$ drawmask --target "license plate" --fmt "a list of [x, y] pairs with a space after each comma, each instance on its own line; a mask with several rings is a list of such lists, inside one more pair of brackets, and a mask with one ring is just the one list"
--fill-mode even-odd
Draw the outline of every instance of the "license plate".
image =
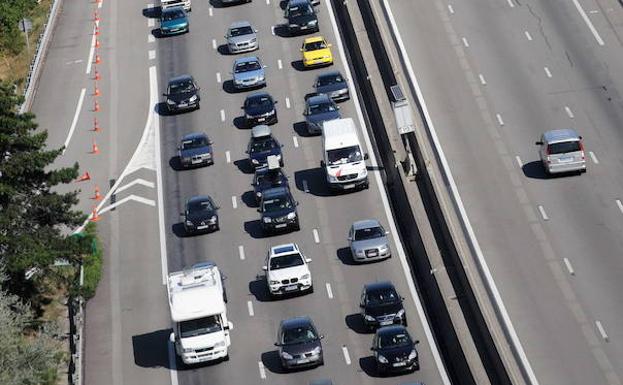
[[265, 121], [265, 118], [258, 118], [258, 122], [262, 122]]
[[297, 361], [298, 364], [305, 364], [310, 362], [310, 359], [308, 358], [302, 358]]
[[298, 289], [298, 286], [296, 285], [285, 286], [285, 291], [294, 291]]
[[393, 363], [393, 366], [396, 367], [401, 367], [406, 366], [406, 362], [396, 362], [398, 363]]
[[177, 106], [182, 107], [186, 107], [189, 105], [186, 103], [181, 103]]
[[197, 229], [201, 230], [204, 229], [208, 228], [208, 225], [200, 225], [202, 226], [197, 226]]
[[561, 162], [569, 162], [573, 161], [573, 157], [562, 157], [558, 160]]
[[202, 159], [192, 159], [191, 162], [193, 164], [197, 164], [202, 162]]
[[301, 30], [306, 29], [309, 27], [307, 26], [301, 26], [300, 29], [303, 29]]
[[344, 185], [344, 188], [347, 189], [351, 189], [355, 187], [357, 185], [353, 184], [348, 184]]
[[287, 224], [283, 223], [285, 224], [279, 224], [275, 225], [275, 228], [282, 228], [286, 227]]
[[393, 324], [393, 321], [391, 320], [387, 321], [381, 321], [380, 324], [382, 326], [390, 325]]

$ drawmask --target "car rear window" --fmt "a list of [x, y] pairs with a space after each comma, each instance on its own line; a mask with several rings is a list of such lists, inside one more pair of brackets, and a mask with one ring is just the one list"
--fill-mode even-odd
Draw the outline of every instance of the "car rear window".
[[548, 154], [562, 154], [566, 153], [579, 151], [581, 150], [581, 146], [579, 141], [570, 141], [566, 142], [562, 142], [550, 144], [548, 147]]

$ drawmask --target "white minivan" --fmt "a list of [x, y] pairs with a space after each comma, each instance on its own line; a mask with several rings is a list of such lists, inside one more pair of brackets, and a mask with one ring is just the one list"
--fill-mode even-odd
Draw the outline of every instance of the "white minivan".
[[571, 172], [586, 172], [586, 162], [584, 148], [581, 136], [573, 129], [558, 129], [548, 131], [543, 134], [540, 140], [535, 143], [540, 146], [539, 151], [541, 161], [547, 174], [551, 174]]
[[357, 132], [357, 128], [352, 118], [345, 118], [343, 119], [337, 119], [324, 122], [322, 131], [323, 139], [323, 159], [320, 163], [325, 172], [328, 185], [331, 190], [349, 190], [359, 188], [368, 188], [369, 184], [368, 178], [368, 174], [365, 162], [369, 155], [363, 153]]

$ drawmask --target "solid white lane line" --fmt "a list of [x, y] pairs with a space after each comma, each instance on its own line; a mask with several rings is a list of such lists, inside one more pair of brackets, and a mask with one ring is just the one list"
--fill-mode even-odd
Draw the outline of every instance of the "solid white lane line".
[[313, 235], [315, 243], [320, 243], [320, 240], [318, 230], [314, 228], [313, 231]]
[[245, 260], [245, 254], [244, 247], [243, 245], [239, 245], [238, 248], [239, 256], [240, 260]]
[[538, 209], [543, 219], [543, 220], [547, 221], [550, 219], [545, 211], [544, 207], [542, 205], [538, 205]]
[[214, 16], [213, 15], [213, 8], [211, 7], [209, 7], [208, 12], [210, 17]]
[[[305, 193], [309, 193], [308, 183], [307, 180], [303, 180], [302, 185], [303, 183], [303, 189]], [[623, 208], [622, 211], [623, 213]]]
[[230, 151], [226, 151], [225, 154], [227, 163], [231, 163], [231, 156]]
[[290, 109], [291, 105], [290, 106], [290, 101], [289, 97], [287, 97], [285, 98], [286, 108], [289, 109]]
[[110, 210], [112, 210], [128, 202], [132, 201], [142, 203], [155, 208], [156, 203], [155, 201], [139, 196], [132, 194], [110, 205], [100, 209], [98, 211], [99, 214], [102, 214]]
[[574, 119], [574, 115], [571, 109], [567, 106], [564, 107], [567, 114], [570, 119]]
[[548, 67], [547, 66], [545, 67], [544, 68], [545, 73], [548, 78], [552, 78], [552, 75]]
[[504, 122], [502, 118], [501, 114], [496, 114], [496, 118], [500, 126], [504, 126]]
[[300, 147], [299, 146], [298, 140], [296, 136], [293, 136], [293, 141], [295, 149], [296, 148]]
[[450, 13], [450, 14], [454, 14], [454, 10], [452, 5], [448, 4], [448, 9]]
[[86, 70], [85, 72], [86, 74], [90, 74], [92, 65], [93, 63], [95, 48], [96, 35], [95, 34], [95, 27], [94, 25], [93, 30], [92, 40], [88, 57]]
[[479, 78], [482, 85], [486, 85], [487, 84], [485, 79], [483, 75], [481, 74], [479, 74]]
[[270, 0], [266, 0], [266, 4], [269, 5], [270, 5]]
[[217, 47], [217, 41], [214, 39], [212, 39], [212, 45], [213, 49], [215, 49], [216, 51]]
[[258, 361], [258, 365], [261, 379], [266, 379], [266, 373], [265, 368], [262, 362], [260, 361]]
[[248, 301], [247, 304], [249, 316], [253, 317], [254, 316], [254, 312], [253, 305], [252, 301]]
[[280, 69], [280, 71], [283, 67], [281, 58], [280, 60], [279, 58], [277, 62], [278, 66], [278, 69]]
[[177, 358], [174, 345], [174, 342], [168, 341], [168, 354], [169, 368], [171, 383], [171, 385], [177, 385], [179, 384], [178, 380], [176, 362]]
[[236, 196], [232, 196], [231, 198], [232, 204], [232, 206], [235, 210], [237, 207], [237, 198]]
[[528, 31], [524, 31], [525, 37], [526, 35], [527, 40], [531, 41], [533, 40], [531, 35]]
[[616, 199], [616, 203], [618, 207], [621, 212], [622, 214], [623, 212], [623, 203], [620, 201], [622, 200]]
[[148, 18], [147, 21], [147, 26], [150, 27], [154, 27], [155, 25], [155, 19], [151, 18]]
[[225, 120], [225, 112], [222, 108], [220, 111], [220, 113], [221, 121], [224, 122]]
[[563, 258], [564, 263], [570, 275], [575, 275], [575, 272], [568, 258], [564, 257], [566, 258]]
[[220, 72], [217, 72], [216, 74], [216, 78], [218, 83], [222, 83], [220, 82], [222, 81]]
[[516, 161], [519, 167], [519, 168], [523, 168], [523, 163], [520, 157], [519, 156], [515, 156]]
[[328, 298], [332, 299], [333, 298], [333, 294], [332, 289], [330, 283], [326, 283], [326, 287]]
[[584, 10], [581, 6], [578, 0], [573, 0], [573, 2], [584, 21], [586, 23], [594, 37], [599, 45], [603, 46], [604, 45], [604, 41], [603, 40], [590, 20]]
[[342, 346], [342, 350], [344, 358], [345, 359], [346, 365], [351, 365], [351, 361], [350, 357], [349, 352], [346, 346], [344, 346], [346, 345]]
[[149, 50], [148, 53], [149, 60], [154, 60], [156, 56], [156, 51], [154, 50]]
[[469, 47], [469, 44], [466, 38], [464, 37], [462, 37], [462, 41], [465, 47]]
[[148, 38], [147, 39], [148, 43], [152, 43], [155, 42], [155, 38], [153, 34], [148, 34]]
[[607, 342], [609, 338], [602, 324], [598, 319], [597, 321], [595, 321], [596, 326], [602, 338], [603, 339]]
[[86, 88], [82, 88], [78, 101], [72, 122], [68, 134], [64, 143], [64, 147], [62, 153], [63, 154], [64, 154], [69, 144], [76, 127], [78, 119], [82, 106], [86, 91]]
[[598, 164], [599, 164], [599, 161], [594, 153], [595, 152], [589, 151], [589, 154], [593, 162], [593, 163]]
[[515, 6], [515, 5], [512, 0], [507, 0], [508, 3], [511, 8], [514, 8]]

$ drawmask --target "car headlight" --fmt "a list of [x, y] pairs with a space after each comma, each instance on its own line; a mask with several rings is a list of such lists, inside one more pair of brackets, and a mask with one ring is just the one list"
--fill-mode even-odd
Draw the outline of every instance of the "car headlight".
[[289, 213], [287, 215], [287, 219], [291, 219], [290, 220], [295, 218], [296, 217], [296, 213], [294, 212]]
[[381, 363], [385, 364], [389, 362], [388, 361], [383, 355], [379, 354], [377, 356], [377, 360]]
[[290, 354], [286, 352], [281, 352], [281, 357], [284, 359], [289, 360], [293, 359], [293, 356]]
[[227, 346], [226, 345], [225, 341], [221, 341], [217, 343], [213, 346], [216, 348], [223, 347]]
[[360, 172], [360, 176], [363, 177], [367, 176], [368, 173], [366, 168], [365, 168]]
[[295, 28], [298, 26], [295, 24], [289, 24], [289, 28]]
[[217, 218], [215, 215], [213, 216], [209, 219], [210, 223], [216, 223], [217, 219]]
[[322, 58], [326, 59], [331, 59], [331, 55], [327, 55]]
[[191, 158], [189, 157], [186, 157], [182, 158], [182, 161], [186, 163], [187, 163], [191, 161]]
[[310, 352], [314, 355], [319, 355], [321, 352], [321, 347], [319, 346], [315, 348]]
[[197, 100], [197, 95], [193, 95], [189, 100], [189, 102], [193, 102]]
[[257, 38], [252, 38], [250, 42], [250, 43], [254, 43], [257, 42]]
[[382, 252], [386, 252], [389, 248], [390, 247], [386, 244], [385, 244], [381, 246], [380, 245], [379, 250]]
[[262, 193], [260, 192], [256, 192], [256, 196], [259, 197], [263, 196], [262, 195]]
[[312, 20], [308, 22], [308, 25], [315, 25], [319, 22], [316, 20]]
[[330, 175], [329, 176], [329, 181], [334, 182], [336, 182], [338, 180], [337, 177], [338, 176]]
[[253, 119], [253, 116], [248, 114], [245, 114], [245, 118], [251, 120], [249, 119]]
[[398, 318], [403, 318], [405, 314], [405, 310], [403, 309], [402, 309], [397, 312], [395, 317]]
[[175, 101], [171, 100], [172, 99], [167, 99], [166, 103], [170, 105], [175, 105]]
[[365, 251], [361, 249], [357, 250], [356, 251], [356, 255], [363, 256], [365, 255]]
[[235, 77], [234, 82], [237, 84], [241, 84], [243, 82], [242, 79], [236, 78]]
[[255, 159], [251, 159], [251, 162], [254, 164], [259, 164], [259, 160]]
[[408, 360], [412, 360], [416, 358], [417, 356], [417, 352], [414, 348], [409, 355], [408, 358]]
[[193, 353], [194, 351], [194, 349], [190, 348], [183, 348], [182, 351], [184, 353]]
[[186, 220], [185, 223], [187, 226], [193, 226], [193, 222], [189, 220]]
[[279, 281], [277, 280], [270, 280], [269, 283], [271, 285], [275, 285], [279, 284]]
[[271, 218], [269, 217], [263, 217], [263, 222], [266, 223], [271, 223]]
[[308, 273], [303, 275], [302, 275], [300, 279], [301, 280], [306, 280], [310, 279], [310, 274]]
[[365, 315], [365, 320], [370, 322], [374, 322], [376, 320], [375, 317], [374, 317], [370, 315]]

